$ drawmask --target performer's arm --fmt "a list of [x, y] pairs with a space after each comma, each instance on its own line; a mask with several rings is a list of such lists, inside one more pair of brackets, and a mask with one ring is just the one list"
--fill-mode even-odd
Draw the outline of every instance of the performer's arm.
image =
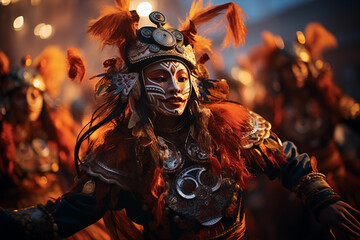
[[273, 168], [266, 173], [271, 177], [277, 175], [277, 176], [285, 187], [297, 194], [302, 200], [313, 212], [317, 220], [321, 223], [329, 226], [338, 228], [348, 235], [356, 237], [360, 237], [360, 212], [342, 200], [342, 199], [329, 185], [326, 181], [326, 176], [318, 172], [316, 168], [316, 161], [314, 157], [310, 158], [307, 154], [299, 154], [294, 144], [290, 142], [285, 142], [283, 145], [284, 152], [287, 163], [285, 164], [280, 164], [280, 169]]
[[79, 192], [77, 189], [65, 194], [58, 200], [54, 202], [49, 202], [46, 206], [41, 205], [19, 210], [14, 210], [0, 209], [0, 235], [2, 239], [54, 239], [67, 237], [96, 222], [104, 215], [107, 210], [107, 199], [106, 195], [103, 199], [98, 199], [96, 192], [99, 182], [95, 179], [85, 178], [78, 184]]

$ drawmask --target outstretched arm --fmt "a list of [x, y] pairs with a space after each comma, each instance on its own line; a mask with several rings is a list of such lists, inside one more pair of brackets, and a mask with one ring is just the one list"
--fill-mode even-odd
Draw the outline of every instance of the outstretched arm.
[[298, 154], [297, 150], [294, 144], [290, 142], [285, 142], [283, 145], [286, 158], [288, 163], [280, 177], [283, 183], [287, 181], [291, 182], [295, 181], [288, 181], [292, 177], [298, 178], [299, 177], [298, 173], [304, 172], [303, 170], [307, 169], [308, 173], [299, 178], [296, 183], [289, 186], [292, 190], [296, 192], [301, 199], [311, 208], [317, 219], [320, 223], [337, 228], [341, 230], [348, 235], [353, 237], [360, 238], [360, 212], [353, 208], [348, 204], [343, 201], [339, 195], [335, 193], [325, 180], [325, 175], [317, 172], [316, 168], [310, 159], [307, 154]]
[[42, 205], [19, 210], [10, 210], [0, 209], [0, 235], [6, 239], [54, 239], [67, 237], [96, 222], [105, 214], [107, 208], [105, 203], [99, 204], [99, 199], [95, 196], [96, 181], [89, 178], [85, 178], [78, 182], [78, 189], [63, 195], [58, 201], [53, 202], [49, 202], [46, 206]]

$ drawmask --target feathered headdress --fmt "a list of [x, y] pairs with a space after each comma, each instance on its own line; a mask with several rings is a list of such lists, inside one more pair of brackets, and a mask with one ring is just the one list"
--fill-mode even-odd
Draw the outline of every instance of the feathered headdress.
[[[207, 59], [204, 54], [207, 51], [211, 53], [211, 40], [201, 36], [198, 33], [198, 28], [207, 24], [221, 15], [224, 15], [218, 24], [224, 24], [227, 33], [223, 42], [223, 47], [228, 47], [232, 42], [236, 47], [243, 42], [247, 31], [243, 21], [244, 17], [244, 13], [238, 5], [232, 2], [212, 7], [210, 2], [205, 8], [202, 0], [194, 1], [191, 7], [190, 13], [186, 20], [182, 22], [179, 30], [172, 28], [166, 28], [166, 20], [165, 15], [160, 12], [152, 12], [149, 16], [150, 20], [157, 26], [145, 26], [138, 30], [139, 15], [134, 11], [129, 11], [129, 0], [116, 0], [116, 7], [108, 7], [98, 19], [91, 21], [88, 31], [92, 36], [100, 38], [100, 45], [103, 47], [107, 45], [116, 45], [120, 54], [120, 58], [110, 59], [104, 62], [107, 72], [99, 75], [96, 77], [102, 77], [96, 86], [96, 92], [98, 95], [105, 94], [108, 96], [120, 95], [123, 102], [129, 101], [131, 110], [134, 110], [132, 102], [139, 97], [140, 93], [139, 74], [143, 67], [157, 60], [166, 59], [172, 59], [181, 61], [188, 67], [191, 72], [191, 79], [192, 85], [199, 97], [201, 93], [197, 87], [202, 67], [201, 66]], [[196, 56], [201, 56], [197, 62]]]
[[306, 47], [311, 54], [312, 58], [317, 59], [321, 58], [324, 50], [330, 48], [337, 47], [338, 43], [337, 44], [337, 40], [334, 35], [324, 28], [324, 26], [319, 23], [315, 22], [312, 22], [307, 25], [305, 29], [306, 42], [305, 43]]
[[30, 55], [25, 55], [21, 61], [23, 66], [12, 69], [7, 77], [2, 84], [2, 90], [5, 95], [10, 94], [16, 89], [29, 86], [35, 87], [41, 91], [46, 91], [46, 85], [43, 77], [36, 68], [31, 65], [32, 61]]

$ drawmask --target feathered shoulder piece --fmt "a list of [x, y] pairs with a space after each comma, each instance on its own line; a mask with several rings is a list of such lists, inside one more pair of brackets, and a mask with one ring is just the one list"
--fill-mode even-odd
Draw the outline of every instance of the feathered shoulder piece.
[[104, 182], [110, 184], [114, 184], [125, 190], [133, 189], [136, 182], [137, 182], [136, 177], [137, 169], [136, 162], [132, 161], [134, 157], [134, 139], [132, 136], [131, 131], [125, 126], [118, 126], [114, 129], [109, 130], [104, 133], [103, 144], [99, 144], [91, 153], [87, 155], [84, 161], [81, 165], [81, 169], [91, 176], [98, 177]]
[[[271, 124], [259, 115], [236, 103], [228, 102], [223, 103], [209, 104], [205, 104], [211, 111], [214, 117], [213, 123], [218, 127], [223, 128], [219, 132], [233, 132], [238, 139], [236, 142], [244, 149], [248, 149], [257, 144], [261, 142], [270, 136]], [[223, 135], [224, 139], [229, 137], [227, 134]]]
[[235, 176], [241, 186], [245, 186], [246, 180], [250, 177], [252, 173], [264, 171], [268, 167], [275, 167], [284, 162], [283, 152], [280, 141], [277, 137], [271, 130], [271, 124], [259, 115], [236, 103], [229, 102], [204, 104], [204, 106], [210, 109], [212, 114], [212, 118], [209, 122], [209, 131], [212, 137], [215, 152], [217, 153], [222, 168], [229, 169]]
[[[243, 19], [245, 18], [245, 14], [243, 11], [236, 3], [232, 2], [214, 6], [212, 7], [210, 2], [205, 8], [202, 0], [195, 0], [192, 5], [190, 11], [189, 15], [179, 28], [185, 34], [191, 38], [195, 53], [198, 53], [206, 49], [211, 52], [211, 41], [201, 36], [197, 35], [197, 29], [201, 26], [210, 24], [210, 21], [214, 19], [225, 12], [223, 19], [218, 22], [224, 25], [227, 32], [223, 41], [222, 46], [227, 47], [233, 43], [236, 48], [240, 44], [245, 42], [245, 36], [247, 32]], [[227, 24], [224, 24], [225, 19], [227, 20]]]
[[97, 19], [90, 22], [90, 26], [88, 28], [88, 32], [94, 37], [99, 37], [100, 41], [100, 45], [103, 47], [106, 45], [114, 45], [119, 48], [120, 54], [123, 60], [125, 59], [125, 46], [127, 41], [131, 42], [135, 41], [136, 37], [136, 31], [138, 27], [139, 17], [136, 11], [130, 11], [129, 8], [130, 4], [130, 0], [115, 0], [116, 6], [114, 7], [108, 7], [104, 9], [101, 16]]

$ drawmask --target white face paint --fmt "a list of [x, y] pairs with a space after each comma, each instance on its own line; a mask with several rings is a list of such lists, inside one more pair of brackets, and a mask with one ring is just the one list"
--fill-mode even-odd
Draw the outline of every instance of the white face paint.
[[190, 96], [190, 87], [189, 74], [187, 69], [184, 64], [176, 61], [162, 61], [149, 66], [144, 69], [144, 83], [148, 98], [149, 102], [154, 105], [160, 109], [164, 110], [168, 115], [173, 116], [180, 116], [184, 111]]
[[16, 91], [11, 97], [11, 108], [15, 109], [14, 113], [15, 117], [18, 122], [35, 121], [39, 118], [43, 107], [43, 98], [42, 94], [39, 89], [32, 87], [22, 88]]

